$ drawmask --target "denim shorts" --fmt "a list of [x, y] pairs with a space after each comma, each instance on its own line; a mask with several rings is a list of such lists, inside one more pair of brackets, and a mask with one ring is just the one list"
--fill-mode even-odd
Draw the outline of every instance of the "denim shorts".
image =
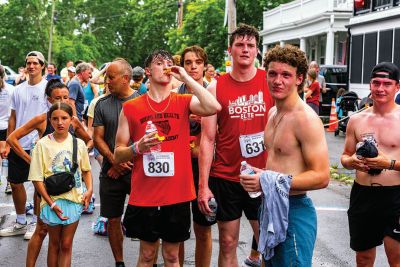
[[289, 196], [289, 220], [286, 240], [274, 248], [275, 255], [270, 260], [266, 262], [266, 266], [280, 266], [284, 267], [289, 266], [299, 266], [303, 267], [312, 266], [312, 259], [317, 230], [317, 221], [316, 212], [311, 199], [304, 195], [298, 196]]

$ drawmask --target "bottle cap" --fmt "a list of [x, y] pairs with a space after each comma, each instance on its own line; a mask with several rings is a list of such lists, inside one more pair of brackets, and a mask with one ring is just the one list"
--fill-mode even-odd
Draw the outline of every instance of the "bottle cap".
[[215, 203], [215, 198], [211, 198], [210, 201], [214, 201]]
[[246, 165], [248, 163], [246, 161], [242, 161], [241, 164], [242, 165]]
[[152, 121], [148, 121], [147, 124], [152, 124]]

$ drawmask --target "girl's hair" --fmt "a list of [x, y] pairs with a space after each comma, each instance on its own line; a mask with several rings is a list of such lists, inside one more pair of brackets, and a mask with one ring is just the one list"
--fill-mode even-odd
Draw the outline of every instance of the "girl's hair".
[[317, 73], [316, 72], [314, 69], [310, 69], [308, 72], [308, 74], [312, 80], [313, 81], [315, 81], [317, 77]]
[[346, 91], [344, 88], [340, 88], [337, 93], [337, 98], [343, 95]]
[[71, 106], [65, 103], [59, 102], [57, 102], [53, 104], [50, 109], [49, 112], [50, 118], [52, 114], [52, 113], [57, 110], [62, 110], [69, 114], [71, 118], [73, 115], [73, 111]]
[[59, 89], [66, 88], [68, 90], [69, 90], [67, 86], [58, 79], [52, 79], [48, 81], [45, 90], [45, 94], [49, 97], [51, 97], [52, 91], [57, 88]]
[[4, 87], [5, 89], [4, 79], [5, 75], [5, 71], [3, 66], [1, 64], [0, 67], [0, 93]]

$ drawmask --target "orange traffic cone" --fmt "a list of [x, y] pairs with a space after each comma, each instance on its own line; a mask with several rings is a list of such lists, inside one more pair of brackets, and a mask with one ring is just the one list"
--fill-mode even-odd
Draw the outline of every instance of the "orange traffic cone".
[[335, 100], [336, 99], [332, 98], [331, 111], [330, 115], [329, 126], [327, 130], [327, 132], [335, 132], [335, 131], [338, 127], [338, 120], [336, 110]]

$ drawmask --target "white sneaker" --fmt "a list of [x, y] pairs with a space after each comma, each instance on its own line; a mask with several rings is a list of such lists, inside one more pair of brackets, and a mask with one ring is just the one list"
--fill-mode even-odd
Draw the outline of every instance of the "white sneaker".
[[37, 223], [31, 223], [27, 225], [27, 230], [25, 234], [24, 235], [24, 239], [26, 240], [30, 240], [32, 236], [35, 231]]
[[14, 236], [19, 235], [24, 235], [27, 231], [27, 224], [21, 224], [17, 222], [14, 223], [14, 224], [6, 228], [1, 229], [0, 232], [0, 237]]

